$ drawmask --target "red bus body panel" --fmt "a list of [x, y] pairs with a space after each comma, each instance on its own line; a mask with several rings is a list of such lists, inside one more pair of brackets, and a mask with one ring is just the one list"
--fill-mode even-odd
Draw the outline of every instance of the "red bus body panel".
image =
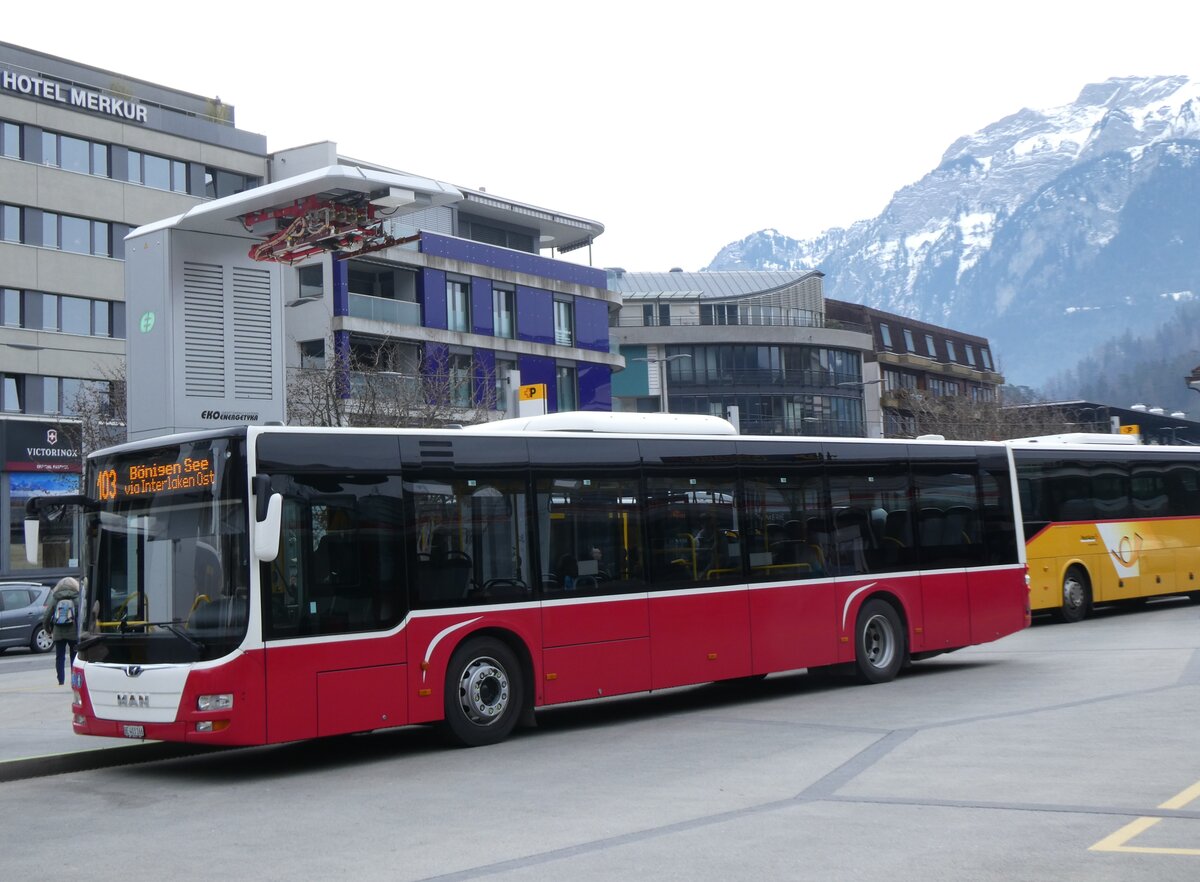
[[[275, 743], [439, 720], [443, 718], [446, 668], [455, 649], [471, 636], [486, 632], [509, 642], [527, 667], [536, 706], [854, 661], [853, 637], [859, 609], [868, 598], [883, 595], [897, 602], [912, 652], [932, 651], [991, 641], [1026, 627], [1027, 593], [1022, 565], [971, 571], [869, 575], [765, 586], [732, 585], [714, 589], [629, 595], [620, 599], [590, 598], [412, 614], [396, 632], [311, 642], [286, 642], [235, 654], [228, 662], [190, 670], [175, 722], [144, 724], [144, 738], [215, 744]], [[96, 719], [85, 682], [75, 709], [77, 733], [122, 737], [124, 722]], [[232, 711], [202, 713], [195, 710], [198, 695], [231, 692], [235, 697]], [[197, 733], [194, 723], [216, 718], [230, 721], [222, 731]]]

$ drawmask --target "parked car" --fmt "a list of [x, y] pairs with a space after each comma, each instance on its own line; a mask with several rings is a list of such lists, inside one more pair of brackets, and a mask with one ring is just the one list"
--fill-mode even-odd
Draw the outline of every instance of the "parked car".
[[0, 582], [0, 654], [10, 647], [27, 647], [34, 653], [45, 652], [53, 648], [53, 640], [43, 627], [42, 620], [52, 588], [35, 582]]

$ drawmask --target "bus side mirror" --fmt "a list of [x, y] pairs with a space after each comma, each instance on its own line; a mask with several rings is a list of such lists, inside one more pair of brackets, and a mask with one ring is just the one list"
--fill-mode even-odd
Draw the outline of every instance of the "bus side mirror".
[[252, 483], [255, 499], [254, 552], [256, 559], [265, 563], [273, 562], [278, 555], [282, 520], [282, 512], [283, 498], [281, 494], [271, 492], [270, 475], [260, 474], [254, 477]]
[[267, 500], [265, 517], [255, 523], [254, 548], [255, 557], [261, 562], [270, 563], [276, 559], [279, 548], [282, 518], [283, 496], [278, 493], [272, 493]]
[[23, 523], [24, 529], [25, 557], [27, 562], [36, 567], [39, 562], [38, 558], [40, 547], [39, 541], [40, 537], [40, 520], [36, 517], [25, 519]]

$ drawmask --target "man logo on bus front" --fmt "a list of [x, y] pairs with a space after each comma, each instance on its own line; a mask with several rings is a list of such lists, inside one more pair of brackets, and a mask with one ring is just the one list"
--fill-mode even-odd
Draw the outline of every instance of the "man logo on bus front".
[[134, 678], [139, 677], [143, 672], [143, 667], [139, 665], [130, 665], [125, 668], [125, 673], [127, 677]]

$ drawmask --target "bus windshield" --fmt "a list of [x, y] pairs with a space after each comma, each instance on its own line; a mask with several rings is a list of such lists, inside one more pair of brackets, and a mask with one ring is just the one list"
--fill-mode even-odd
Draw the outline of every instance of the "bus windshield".
[[123, 664], [144, 664], [201, 661], [221, 657], [239, 646], [246, 631], [249, 609], [249, 574], [244, 472], [240, 441], [232, 438], [210, 438], [173, 446], [91, 459], [87, 485], [97, 504], [86, 514], [85, 595], [79, 649], [83, 661]]

